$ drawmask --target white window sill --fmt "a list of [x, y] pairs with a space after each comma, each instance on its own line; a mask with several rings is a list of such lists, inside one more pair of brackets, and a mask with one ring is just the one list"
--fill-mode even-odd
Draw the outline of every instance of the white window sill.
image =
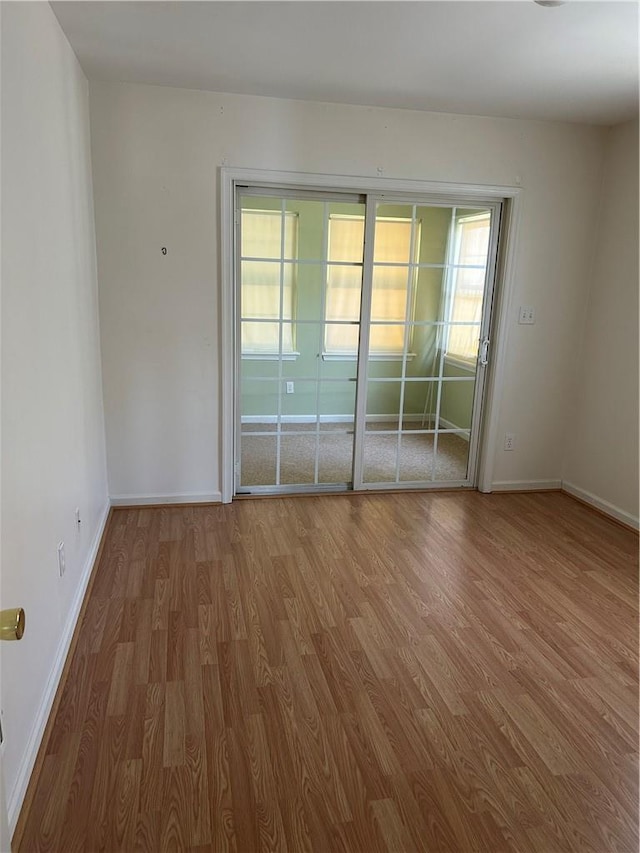
[[464, 359], [454, 356], [445, 354], [444, 359], [444, 363], [453, 367], [467, 371], [470, 373], [476, 373], [476, 359], [470, 360]]
[[[354, 362], [358, 360], [358, 355], [354, 353], [322, 352], [322, 359], [325, 361], [352, 361]], [[369, 354], [368, 361], [403, 361], [403, 353], [390, 352], [390, 353], [375, 352]], [[410, 351], [407, 355], [407, 361], [412, 361], [417, 354]]]
[[288, 351], [283, 353], [273, 352], [242, 352], [241, 355], [242, 360], [276, 361], [296, 361], [301, 352], [295, 351]]

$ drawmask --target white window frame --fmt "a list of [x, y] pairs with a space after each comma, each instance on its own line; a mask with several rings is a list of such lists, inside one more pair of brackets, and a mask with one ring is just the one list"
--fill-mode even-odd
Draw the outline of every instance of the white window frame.
[[[472, 214], [461, 216], [456, 219], [453, 252], [453, 265], [460, 264], [461, 237], [462, 226], [467, 222], [477, 221], [486, 219], [491, 226], [491, 213], [487, 211], [479, 211]], [[449, 342], [451, 327], [447, 326], [446, 336], [444, 342], [444, 358], [446, 363], [455, 367], [471, 372], [475, 371], [477, 362], [477, 355], [466, 358], [457, 353], [450, 353], [449, 348]], [[451, 297], [449, 301], [449, 315], [446, 323], [452, 322], [454, 303], [454, 296], [456, 291], [458, 274], [458, 270], [455, 266], [452, 270], [451, 285]], [[486, 267], [485, 269], [485, 285], [486, 283]]]

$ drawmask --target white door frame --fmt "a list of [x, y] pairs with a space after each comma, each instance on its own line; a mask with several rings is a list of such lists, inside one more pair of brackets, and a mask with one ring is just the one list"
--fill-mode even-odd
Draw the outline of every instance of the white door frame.
[[384, 178], [362, 177], [221, 167], [219, 171], [220, 201], [220, 249], [221, 409], [220, 474], [222, 502], [227, 503], [232, 500], [234, 491], [234, 416], [235, 352], [234, 348], [235, 296], [234, 262], [235, 258], [235, 230], [233, 216], [236, 186], [248, 184], [276, 189], [323, 190], [331, 189], [355, 193], [396, 193], [504, 201], [500, 238], [497, 278], [492, 315], [492, 337], [479, 446], [479, 467], [476, 485], [481, 492], [490, 492], [492, 488], [499, 413], [503, 384], [510, 310], [515, 283], [515, 251], [523, 189], [510, 186], [491, 186]]

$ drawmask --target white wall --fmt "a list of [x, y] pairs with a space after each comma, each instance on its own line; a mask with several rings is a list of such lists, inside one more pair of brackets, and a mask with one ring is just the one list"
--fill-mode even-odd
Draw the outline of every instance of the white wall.
[[[3, 3], [2, 26], [2, 513], [1, 523], [2, 567], [0, 594], [3, 607], [23, 605], [26, 612], [26, 632], [21, 642], [0, 644], [4, 740], [3, 757], [10, 817], [14, 823], [59, 674], [107, 505], [106, 469], [101, 384], [87, 82], [47, 3]], [[56, 546], [62, 539], [66, 546], [66, 574], [59, 578]], [[74, 514], [79, 506], [82, 522], [78, 531]]]
[[[524, 189], [515, 302], [512, 312], [507, 371], [500, 413], [500, 431], [517, 433], [517, 450], [506, 454], [498, 442], [495, 481], [561, 481], [566, 406], [583, 319], [590, 244], [594, 234], [605, 130], [580, 126], [293, 101], [116, 83], [92, 83], [90, 98], [109, 483], [111, 496], [215, 495], [220, 489], [219, 454], [219, 326], [218, 167], [222, 165], [377, 177], [379, 166], [388, 177], [489, 184], [514, 185], [519, 178]], [[515, 321], [520, 303], [536, 307], [537, 325], [520, 327]]]
[[634, 121], [610, 129], [607, 139], [600, 214], [597, 231], [586, 322], [578, 361], [577, 392], [567, 427], [567, 455], [564, 476], [567, 487], [582, 497], [591, 499], [626, 522], [638, 523], [638, 409], [639, 405], [638, 348], [639, 275], [638, 258], [638, 122]]

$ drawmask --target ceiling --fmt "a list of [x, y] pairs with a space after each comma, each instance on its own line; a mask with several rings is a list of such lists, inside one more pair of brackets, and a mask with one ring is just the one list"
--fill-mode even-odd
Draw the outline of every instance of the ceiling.
[[610, 125], [626, 120], [638, 114], [638, 3], [573, 0], [552, 9], [528, 0], [436, 2], [270, 2], [152, 2], [143, 2], [52, 2], [52, 7], [89, 79], [137, 82], [233, 93], [468, 114]]

